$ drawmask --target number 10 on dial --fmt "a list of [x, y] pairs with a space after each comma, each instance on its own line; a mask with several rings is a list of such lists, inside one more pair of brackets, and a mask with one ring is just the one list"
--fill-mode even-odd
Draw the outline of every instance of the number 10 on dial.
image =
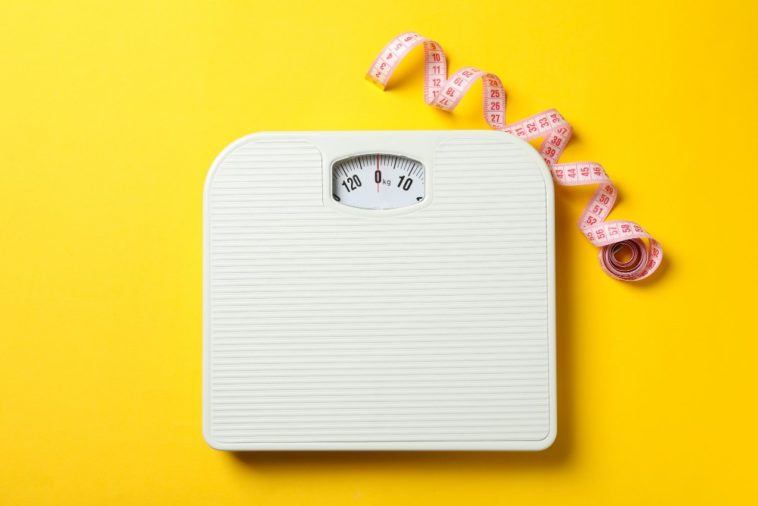
[[423, 165], [417, 161], [403, 156], [388, 154], [367, 154], [339, 160], [332, 167], [332, 187], [333, 199], [341, 204], [358, 208], [376, 210], [402, 208], [420, 203], [425, 197], [425, 173]]

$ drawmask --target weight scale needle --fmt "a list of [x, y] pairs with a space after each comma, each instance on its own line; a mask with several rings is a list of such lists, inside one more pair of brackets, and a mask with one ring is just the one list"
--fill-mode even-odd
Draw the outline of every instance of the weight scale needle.
[[[380, 174], [380, 163], [379, 154], [377, 154], [376, 157], [377, 170], [377, 174]], [[378, 179], [377, 184], [377, 192], [381, 191], [380, 190], [380, 178], [375, 177], [375, 179]]]

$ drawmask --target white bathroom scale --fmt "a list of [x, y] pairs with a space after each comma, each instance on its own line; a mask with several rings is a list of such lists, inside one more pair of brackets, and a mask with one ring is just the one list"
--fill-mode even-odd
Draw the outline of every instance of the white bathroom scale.
[[214, 162], [207, 177], [204, 200], [204, 436], [212, 447], [224, 450], [541, 450], [551, 445], [556, 434], [554, 211], [552, 179], [544, 162], [530, 145], [501, 131], [467, 131], [258, 132], [232, 143]]

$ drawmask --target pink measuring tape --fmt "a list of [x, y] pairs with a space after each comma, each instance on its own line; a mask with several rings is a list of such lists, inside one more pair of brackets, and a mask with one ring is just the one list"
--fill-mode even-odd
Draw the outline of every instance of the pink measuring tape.
[[[499, 76], [471, 67], [463, 67], [448, 79], [446, 56], [438, 43], [413, 32], [406, 32], [393, 39], [383, 50], [371, 66], [367, 78], [384, 89], [394, 70], [410, 50], [422, 43], [424, 47], [424, 99], [427, 104], [451, 112], [478, 78], [483, 80], [483, 114], [490, 127], [527, 140], [543, 137], [539, 151], [550, 170], [556, 183], [568, 186], [595, 184], [599, 186], [580, 218], [578, 226], [592, 244], [598, 247], [601, 267], [609, 276], [626, 281], [639, 281], [651, 275], [660, 265], [663, 255], [661, 245], [635, 222], [619, 220], [605, 221], [617, 199], [617, 190], [601, 165], [593, 162], [557, 163], [572, 134], [571, 126], [556, 110], [551, 109], [509, 125], [505, 124], [506, 93]], [[642, 238], [649, 240], [647, 246]], [[626, 258], [619, 257], [626, 252]]]

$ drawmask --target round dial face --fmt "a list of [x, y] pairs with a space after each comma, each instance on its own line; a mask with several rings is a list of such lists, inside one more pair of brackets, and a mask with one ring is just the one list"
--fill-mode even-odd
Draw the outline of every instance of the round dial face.
[[376, 210], [401, 208], [414, 205], [421, 202], [425, 195], [425, 173], [423, 165], [419, 162], [406, 157], [389, 154], [368, 154], [343, 159], [334, 163], [332, 169], [332, 190], [334, 200], [344, 205], [359, 208]]

